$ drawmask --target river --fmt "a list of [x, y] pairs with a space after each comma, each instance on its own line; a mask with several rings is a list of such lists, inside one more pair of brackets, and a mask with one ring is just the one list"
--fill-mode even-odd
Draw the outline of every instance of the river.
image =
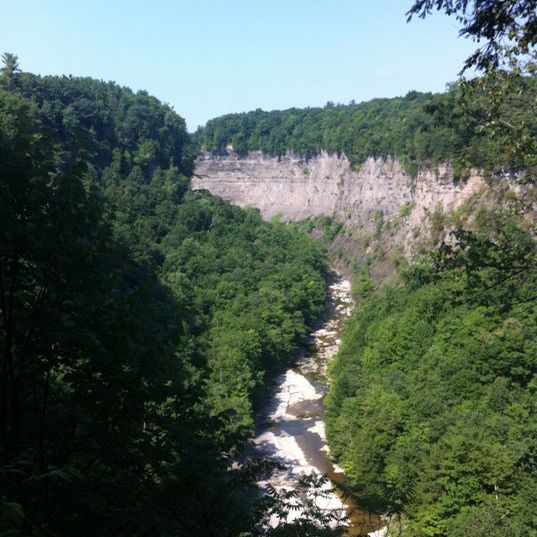
[[[286, 470], [275, 470], [267, 481], [259, 483], [263, 488], [269, 481], [277, 490], [294, 488], [302, 476], [313, 472], [327, 476], [330, 480], [323, 492], [323, 497], [316, 500], [319, 507], [330, 511], [338, 518], [346, 517], [349, 525], [347, 534], [351, 536], [378, 535], [381, 522], [378, 516], [364, 512], [334, 489], [333, 484], [345, 480], [343, 470], [331, 461], [325, 435], [324, 412], [323, 400], [328, 390], [328, 381], [326, 373], [328, 363], [338, 351], [343, 323], [351, 313], [353, 305], [350, 290], [350, 282], [339, 275], [333, 275], [329, 287], [329, 298], [326, 309], [319, 323], [301, 348], [294, 366], [286, 371], [276, 379], [273, 396], [260, 422], [254, 443], [262, 455], [283, 464]], [[287, 521], [300, 516], [300, 511], [292, 511]], [[276, 525], [279, 521], [273, 518], [272, 525]]]

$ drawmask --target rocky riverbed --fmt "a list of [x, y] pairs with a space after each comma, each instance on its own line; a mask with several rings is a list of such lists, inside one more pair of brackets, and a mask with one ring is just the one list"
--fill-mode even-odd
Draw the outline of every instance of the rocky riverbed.
[[[277, 378], [271, 402], [264, 415], [254, 442], [261, 454], [283, 465], [285, 469], [275, 470], [267, 480], [259, 483], [263, 487], [269, 483], [278, 490], [295, 488], [302, 476], [314, 473], [327, 476], [329, 480], [324, 486], [322, 495], [315, 497], [317, 507], [334, 515], [336, 522], [346, 519], [349, 526], [349, 535], [365, 535], [379, 527], [379, 519], [359, 510], [334, 489], [333, 484], [344, 479], [343, 470], [330, 460], [328, 447], [326, 443], [323, 400], [328, 390], [326, 371], [328, 363], [338, 350], [343, 323], [350, 314], [353, 306], [349, 281], [340, 276], [335, 276], [329, 287], [329, 300], [322, 321], [306, 341], [294, 366]], [[288, 522], [301, 516], [301, 510], [289, 513]], [[276, 525], [279, 519], [272, 519], [271, 524]]]

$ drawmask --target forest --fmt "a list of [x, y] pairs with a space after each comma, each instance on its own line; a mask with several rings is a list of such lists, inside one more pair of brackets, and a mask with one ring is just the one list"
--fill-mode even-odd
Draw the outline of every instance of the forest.
[[232, 151], [243, 157], [251, 150], [278, 157], [290, 151], [308, 158], [320, 153], [344, 154], [356, 169], [368, 158], [399, 158], [411, 177], [422, 168], [434, 169], [437, 164], [450, 163], [455, 181], [464, 180], [471, 170], [479, 169], [487, 179], [492, 198], [474, 211], [464, 224], [453, 225], [428, 243], [428, 250], [410, 263], [402, 262], [394, 275], [381, 282], [370, 277], [370, 258], [354, 264], [353, 292], [356, 303], [354, 314], [344, 327], [341, 349], [330, 368], [331, 387], [325, 402], [328, 441], [333, 458], [344, 467], [347, 479], [341, 488], [362, 508], [385, 517], [391, 535], [410, 537], [520, 537], [537, 534], [535, 507], [537, 500], [537, 431], [535, 397], [537, 378], [537, 248], [534, 216], [537, 169], [537, 77], [530, 71], [495, 69], [470, 81], [461, 79], [441, 94], [410, 92], [404, 97], [344, 105], [329, 103], [324, 107], [230, 114], [210, 121], [193, 136], [199, 150], [221, 155]]
[[283, 224], [263, 222], [256, 211], [239, 209], [211, 196], [187, 192], [194, 154], [182, 117], [143, 91], [136, 93], [111, 83], [71, 77], [41, 77], [4, 68], [0, 95], [0, 341], [1, 345], [0, 390], [0, 534], [13, 536], [230, 535], [255, 530], [262, 514], [253, 490], [252, 467], [231, 469], [237, 453], [253, 432], [254, 414], [264, 399], [268, 380], [292, 358], [295, 346], [322, 308], [325, 300], [325, 252], [304, 234]]
[[474, 230], [458, 230], [436, 250], [414, 265], [401, 269], [396, 279], [376, 289], [363, 271], [353, 287], [358, 306], [344, 332], [341, 350], [331, 367], [333, 384], [327, 400], [327, 430], [333, 454], [344, 466], [349, 478], [349, 492], [372, 511], [390, 514], [407, 536], [464, 537], [519, 537], [536, 534], [535, 506], [537, 498], [537, 433], [535, 392], [537, 385], [537, 247], [532, 223], [521, 218], [499, 202], [495, 207], [481, 210]]
[[[354, 167], [358, 167], [369, 157], [398, 157], [411, 175], [421, 168], [448, 162], [452, 165], [455, 176], [464, 178], [472, 168], [482, 168], [493, 174], [508, 173], [537, 168], [535, 141], [537, 106], [532, 96], [537, 92], [537, 77], [503, 71], [480, 79], [454, 82], [445, 93], [435, 94], [412, 91], [401, 97], [386, 99], [377, 98], [367, 102], [344, 104], [327, 103], [323, 108], [292, 109], [266, 112], [259, 109], [252, 112], [226, 115], [211, 120], [196, 133], [195, 140], [200, 148], [218, 154], [225, 153], [229, 145], [239, 156], [255, 150], [279, 157], [289, 150], [308, 158], [323, 151], [333, 154], [344, 154]], [[512, 144], [513, 131], [497, 128], [503, 121], [525, 134], [519, 145]], [[509, 97], [499, 99], [496, 94], [500, 92]], [[484, 129], [483, 124], [493, 128]]]

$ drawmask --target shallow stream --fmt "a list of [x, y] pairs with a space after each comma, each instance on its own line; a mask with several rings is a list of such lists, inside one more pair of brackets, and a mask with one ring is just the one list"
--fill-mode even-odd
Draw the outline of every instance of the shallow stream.
[[[343, 323], [350, 314], [353, 306], [350, 290], [350, 282], [335, 274], [329, 287], [329, 300], [321, 322], [310, 335], [300, 352], [296, 364], [276, 379], [274, 394], [261, 422], [254, 442], [263, 456], [268, 457], [284, 465], [286, 470], [275, 470], [268, 481], [277, 489], [295, 487], [301, 476], [313, 472], [326, 475], [330, 481], [326, 489], [326, 497], [317, 500], [317, 505], [323, 509], [329, 510], [340, 519], [346, 515], [349, 525], [348, 536], [362, 536], [379, 529], [382, 524], [378, 517], [363, 511], [342, 495], [334, 485], [344, 480], [343, 470], [331, 461], [325, 435], [324, 412], [323, 400], [328, 390], [328, 382], [326, 371], [328, 363], [338, 351]], [[300, 510], [290, 515], [289, 520], [300, 516]], [[260, 482], [261, 487], [268, 482]]]

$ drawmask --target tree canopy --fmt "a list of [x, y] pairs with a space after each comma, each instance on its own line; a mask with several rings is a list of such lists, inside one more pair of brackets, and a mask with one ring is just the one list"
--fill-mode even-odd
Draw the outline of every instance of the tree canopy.
[[[444, 11], [449, 15], [454, 15], [462, 25], [459, 35], [471, 38], [479, 43], [486, 42], [466, 60], [463, 72], [469, 67], [475, 67], [483, 72], [483, 76], [460, 82], [463, 99], [469, 104], [467, 114], [482, 138], [491, 140], [494, 150], [517, 155], [517, 161], [525, 163], [517, 172], [529, 182], [537, 182], [537, 123], [537, 90], [534, 84], [527, 83], [531, 78], [535, 79], [537, 55], [537, 2], [533, 0], [510, 0], [506, 1], [490, 0], [417, 0], [408, 13], [410, 21], [414, 15], [424, 18], [434, 10]], [[524, 102], [522, 109], [513, 104], [520, 97]]]
[[376, 291], [370, 287], [360, 296], [355, 315], [345, 329], [341, 350], [331, 368], [333, 383], [327, 401], [327, 432], [331, 450], [346, 469], [351, 490], [359, 503], [380, 513], [388, 512], [401, 519], [404, 535], [420, 537], [486, 536], [511, 537], [533, 535], [537, 530], [533, 509], [537, 495], [535, 395], [537, 376], [536, 348], [537, 336], [537, 246], [530, 225], [507, 211], [496, 207], [474, 230], [456, 230], [450, 240], [418, 264], [402, 271], [399, 280]]
[[85, 78], [45, 77], [19, 72], [0, 93], [0, 534], [31, 536], [237, 535], [242, 531], [261, 532], [257, 497], [253, 493], [252, 469], [234, 466], [234, 454], [253, 432], [255, 410], [263, 402], [268, 379], [291, 359], [296, 345], [321, 309], [325, 298], [324, 251], [304, 234], [288, 226], [263, 222], [257, 212], [242, 210], [210, 196], [187, 192], [193, 154], [183, 118], [148, 94]]
[[[536, 138], [535, 133], [537, 78], [499, 72], [495, 78], [488, 78], [485, 85], [479, 79], [466, 83], [456, 83], [444, 94], [410, 92], [404, 97], [389, 99], [375, 99], [364, 103], [344, 105], [327, 104], [324, 108], [309, 108], [267, 112], [260, 110], [239, 114], [230, 114], [209, 121], [205, 127], [196, 133], [197, 144], [209, 152], [225, 153], [230, 144], [239, 155], [255, 149], [275, 156], [291, 151], [310, 158], [324, 150], [332, 154], [345, 154], [353, 166], [358, 167], [369, 157], [381, 158], [398, 157], [411, 174], [423, 167], [432, 167], [441, 162], [451, 163], [456, 176], [465, 176], [471, 168], [480, 168], [491, 174], [532, 168], [536, 165], [533, 147]], [[494, 84], [508, 94], [505, 99], [499, 100], [500, 92], [495, 92], [496, 97], [491, 105], [490, 88]], [[513, 134], [513, 129], [519, 134], [516, 143], [506, 143]], [[505, 123], [510, 124], [514, 129], [497, 128]]]

